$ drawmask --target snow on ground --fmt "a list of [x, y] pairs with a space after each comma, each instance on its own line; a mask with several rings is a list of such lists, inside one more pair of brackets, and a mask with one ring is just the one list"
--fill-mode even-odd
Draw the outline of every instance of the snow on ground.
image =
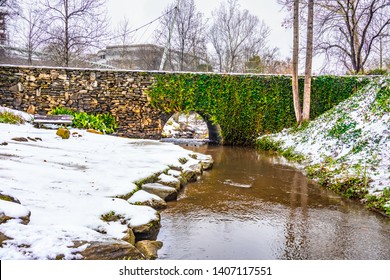
[[[389, 104], [388, 93], [390, 86], [390, 79], [387, 77], [373, 82], [345, 101], [308, 124], [308, 127], [302, 130], [286, 129], [279, 134], [264, 136], [280, 142], [283, 149], [291, 148], [296, 152], [305, 156], [304, 167], [316, 164], [324, 164], [328, 160], [327, 167], [340, 172], [334, 179], [350, 176], [366, 177], [370, 180], [368, 192], [372, 193], [377, 192], [390, 187], [390, 118], [389, 111], [383, 108], [383, 104]], [[380, 97], [377, 93], [386, 91], [388, 95], [382, 95], [382, 103], [379, 102]]]
[[[80, 258], [78, 252], [84, 248], [72, 248], [74, 241], [105, 241], [123, 237], [128, 225], [118, 222], [104, 222], [100, 216], [113, 211], [123, 217], [130, 226], [145, 224], [156, 218], [158, 213], [150, 207], [146, 206], [131, 205], [125, 200], [114, 197], [132, 193], [136, 188], [135, 182], [167, 169], [169, 165], [179, 166], [179, 157], [194, 160], [188, 156], [190, 152], [172, 144], [146, 140], [136, 140], [89, 133], [83, 130], [70, 129], [72, 136], [67, 141], [55, 135], [57, 130], [37, 129], [28, 123], [21, 125], [0, 124], [0, 194], [11, 196], [19, 200], [22, 206], [11, 202], [0, 201], [0, 216], [8, 215], [14, 218], [0, 225], [0, 232], [13, 239], [5, 241], [0, 249], [0, 259], [51, 259], [61, 254], [67, 259]], [[30, 213], [30, 222], [26, 225], [22, 224], [19, 216]], [[19, 142], [11, 139], [17, 137], [29, 138], [28, 142]], [[98, 232], [108, 232], [103, 234]]]

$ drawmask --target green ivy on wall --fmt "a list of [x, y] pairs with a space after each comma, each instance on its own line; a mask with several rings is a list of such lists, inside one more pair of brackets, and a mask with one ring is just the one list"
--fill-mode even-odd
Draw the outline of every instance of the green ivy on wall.
[[[287, 76], [243, 75], [230, 75], [183, 73], [163, 73], [154, 75], [156, 80], [148, 94], [151, 99], [152, 105], [168, 113], [195, 111], [204, 115], [208, 115], [213, 122], [220, 125], [224, 143], [232, 145], [252, 145], [259, 134], [280, 132], [283, 128], [294, 126], [296, 122], [294, 113], [291, 89], [291, 78]], [[366, 83], [369, 79], [352, 76], [337, 77], [333, 76], [320, 76], [313, 79], [312, 86], [311, 117], [315, 118], [347, 98]], [[300, 79], [300, 88], [303, 89], [303, 79]]]

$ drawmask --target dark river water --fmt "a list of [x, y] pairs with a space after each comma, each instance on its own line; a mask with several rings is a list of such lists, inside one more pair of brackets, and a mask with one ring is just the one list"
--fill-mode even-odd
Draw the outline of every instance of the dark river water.
[[350, 201], [325, 190], [309, 180], [298, 171], [283, 164], [283, 159], [251, 149], [216, 146], [203, 146], [198, 148], [190, 148], [199, 152], [212, 155], [215, 161], [214, 169], [204, 173], [198, 182], [187, 185], [181, 192], [177, 201], [169, 203], [168, 209], [161, 212], [162, 226], [158, 237], [164, 244], [159, 253], [159, 259], [189, 260], [194, 259], [202, 260], [285, 259], [390, 259], [390, 220], [367, 210], [360, 203]]

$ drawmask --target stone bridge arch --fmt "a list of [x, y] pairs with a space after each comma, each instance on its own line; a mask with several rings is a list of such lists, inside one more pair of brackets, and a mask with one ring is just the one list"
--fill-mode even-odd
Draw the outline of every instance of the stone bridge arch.
[[[205, 113], [200, 111], [192, 110], [192, 112], [194, 112], [200, 115], [206, 124], [208, 130], [209, 140], [211, 144], [222, 144], [223, 142], [222, 134], [221, 133], [221, 129], [219, 125], [214, 123], [209, 115]], [[161, 118], [161, 127], [163, 128], [168, 121], [174, 114], [175, 113], [162, 113]], [[161, 138], [161, 134], [160, 132], [160, 137], [158, 138]]]

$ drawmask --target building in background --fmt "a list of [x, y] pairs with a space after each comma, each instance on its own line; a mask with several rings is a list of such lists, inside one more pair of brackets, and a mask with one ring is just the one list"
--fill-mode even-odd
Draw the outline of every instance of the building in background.
[[[105, 65], [120, 69], [139, 70], [159, 70], [160, 65], [164, 51], [163, 47], [152, 44], [136, 44], [132, 45], [107, 46], [105, 49], [99, 51], [96, 58], [94, 59], [98, 64]], [[186, 64], [185, 71], [212, 71], [211, 66], [207, 63], [207, 59], [194, 56], [190, 54], [186, 54], [185, 58]], [[174, 71], [178, 70], [178, 63], [179, 53], [173, 50], [168, 52], [168, 58], [164, 66], [164, 70], [170, 71]]]

